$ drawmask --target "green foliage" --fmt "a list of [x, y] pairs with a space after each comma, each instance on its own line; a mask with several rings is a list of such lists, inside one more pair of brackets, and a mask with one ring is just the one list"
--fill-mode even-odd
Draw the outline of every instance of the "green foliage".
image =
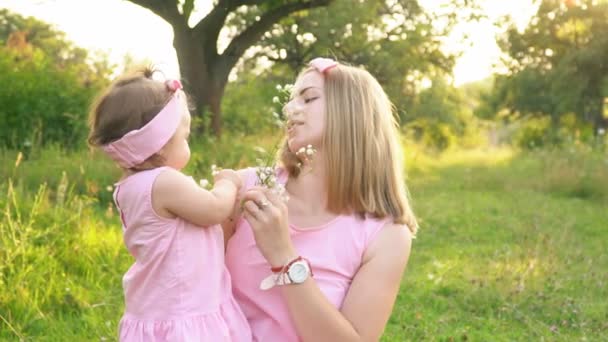
[[606, 145], [606, 134], [601, 132], [596, 132], [592, 126], [584, 122], [573, 113], [569, 113], [560, 117], [559, 122], [553, 122], [550, 117], [541, 115], [533, 116], [527, 116], [508, 121], [500, 124], [494, 124], [490, 131], [490, 135], [493, 136], [492, 142], [494, 145], [509, 144], [524, 149], [551, 148], [568, 148], [571, 146], [586, 146], [597, 151], [605, 151]]
[[[107, 83], [106, 77], [109, 72], [103, 61], [88, 61], [85, 50], [73, 48], [68, 42], [62, 41], [62, 35], [32, 18], [25, 19], [2, 10], [0, 14], [0, 21], [14, 20], [18, 23], [4, 26], [0, 39], [8, 39], [7, 46], [0, 46], [0, 89], [0, 121], [4, 122], [0, 130], [0, 145], [15, 148], [29, 148], [50, 143], [59, 143], [65, 146], [82, 146], [87, 133], [87, 110], [93, 97], [103, 85]], [[25, 40], [30, 34], [33, 41]], [[7, 32], [14, 35], [5, 38]]]
[[538, 11], [524, 32], [519, 32], [512, 23], [507, 32], [499, 41], [499, 45], [511, 58], [506, 62], [511, 72], [498, 80], [496, 90], [489, 102], [494, 109], [494, 113], [499, 113], [504, 107], [513, 115], [548, 115], [556, 124], [561, 116], [568, 113], [576, 113], [579, 118], [592, 124], [596, 130], [608, 127], [608, 117], [604, 117], [604, 103], [608, 93], [608, 66], [604, 61], [608, 59], [608, 3], [591, 0], [579, 1], [544, 0], [540, 2]]
[[549, 136], [551, 133], [551, 124], [549, 119], [545, 117], [541, 117], [539, 118], [531, 118], [521, 122], [521, 128], [516, 131], [514, 139], [515, 144], [521, 148], [527, 148], [529, 149], [545, 147], [549, 144]]
[[442, 78], [434, 78], [432, 86], [421, 91], [415, 98], [409, 110], [400, 116], [408, 118], [403, 128], [412, 139], [434, 150], [443, 151], [458, 144], [463, 145], [466, 141], [466, 145], [478, 145], [482, 143], [481, 136], [484, 132], [481, 121], [473, 115], [473, 110], [478, 104], [471, 101], [471, 97], [465, 97], [465, 92], [449, 84]]
[[405, 128], [406, 131], [413, 140], [418, 142], [424, 146], [437, 151], [443, 151], [455, 145], [457, 138], [450, 127], [447, 124], [425, 118], [420, 118], [409, 123]]
[[40, 51], [35, 51], [32, 55], [25, 57], [16, 52], [0, 46], [0, 86], [3, 90], [0, 94], [0, 121], [4, 122], [0, 130], [0, 145], [16, 148], [25, 148], [57, 142], [65, 146], [72, 146], [83, 145], [87, 132], [87, 108], [98, 87], [91, 85], [84, 85], [80, 83], [75, 70], [58, 69], [46, 55]]
[[245, 135], [250, 135], [263, 132], [275, 131], [278, 129], [275, 123], [276, 119], [273, 115], [273, 112], [280, 113], [283, 111], [272, 102], [273, 97], [278, 96], [280, 92], [275, 88], [282, 83], [273, 82], [273, 80], [280, 81], [272, 77], [261, 77], [252, 73], [241, 73], [238, 80], [227, 84], [226, 93], [223, 100], [224, 127], [229, 132], [238, 132]]
[[[420, 82], [425, 78], [442, 76], [450, 72], [456, 57], [441, 50], [441, 38], [460, 17], [460, 13], [467, 13], [473, 2], [463, 5], [458, 0], [451, 3], [460, 10], [453, 15], [442, 17], [424, 11], [417, 1], [410, 0], [390, 1], [360, 1], [336, 0], [326, 8], [320, 8], [302, 12], [283, 20], [262, 38], [260, 45], [264, 50], [259, 54], [276, 64], [272, 72], [293, 79], [296, 75], [312, 58], [320, 56], [332, 57], [344, 63], [365, 67], [377, 78], [402, 114], [407, 112], [420, 88]], [[446, 26], [436, 25], [440, 21]]]

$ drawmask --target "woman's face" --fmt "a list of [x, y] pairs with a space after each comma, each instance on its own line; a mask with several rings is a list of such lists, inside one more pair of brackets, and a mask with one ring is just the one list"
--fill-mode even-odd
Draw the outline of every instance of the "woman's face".
[[287, 126], [287, 140], [289, 148], [292, 152], [296, 152], [302, 147], [311, 145], [318, 150], [322, 148], [322, 143], [325, 126], [325, 105], [326, 101], [324, 97], [324, 78], [322, 74], [316, 71], [310, 71], [301, 76], [296, 82], [292, 90], [292, 94], [289, 102], [285, 105], [284, 109], [288, 119]]

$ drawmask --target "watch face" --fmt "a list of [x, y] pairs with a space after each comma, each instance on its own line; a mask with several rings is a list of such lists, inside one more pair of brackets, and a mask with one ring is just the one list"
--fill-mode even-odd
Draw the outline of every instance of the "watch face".
[[295, 283], [301, 283], [305, 281], [308, 277], [309, 273], [309, 269], [307, 264], [304, 262], [300, 261], [293, 264], [292, 264], [288, 271], [289, 278]]

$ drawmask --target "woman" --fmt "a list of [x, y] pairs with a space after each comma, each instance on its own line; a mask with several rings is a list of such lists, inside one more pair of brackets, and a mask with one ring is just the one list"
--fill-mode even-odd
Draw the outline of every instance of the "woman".
[[[251, 326], [255, 341], [374, 341], [380, 338], [391, 313], [408, 259], [417, 223], [408, 201], [403, 171], [402, 155], [391, 103], [379, 84], [369, 73], [361, 69], [337, 63], [329, 59], [317, 58], [298, 76], [285, 110], [288, 117], [287, 134], [280, 159], [282, 166], [278, 173], [279, 182], [284, 184], [289, 200], [285, 202], [274, 192], [256, 185], [257, 178], [254, 169], [241, 170], [246, 191], [241, 196], [242, 216], [224, 226], [228, 236], [226, 263], [232, 275], [234, 293]], [[311, 144], [316, 151], [313, 156], [296, 152]]]

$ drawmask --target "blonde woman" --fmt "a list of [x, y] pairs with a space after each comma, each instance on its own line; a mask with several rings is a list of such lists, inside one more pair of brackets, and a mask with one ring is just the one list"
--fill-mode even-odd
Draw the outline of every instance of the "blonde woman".
[[[392, 310], [407, 263], [417, 222], [409, 203], [404, 178], [401, 149], [391, 103], [376, 79], [364, 70], [341, 64], [329, 59], [317, 58], [298, 76], [293, 88], [291, 100], [284, 106], [289, 121], [277, 179], [285, 186], [289, 198], [286, 202], [277, 193], [256, 185], [255, 169], [241, 170], [245, 191], [241, 197], [243, 209], [238, 218], [224, 226], [228, 236], [226, 262], [232, 276], [234, 294], [251, 326], [254, 341], [376, 341], [381, 337]], [[314, 154], [305, 150], [308, 145], [313, 146]]]

